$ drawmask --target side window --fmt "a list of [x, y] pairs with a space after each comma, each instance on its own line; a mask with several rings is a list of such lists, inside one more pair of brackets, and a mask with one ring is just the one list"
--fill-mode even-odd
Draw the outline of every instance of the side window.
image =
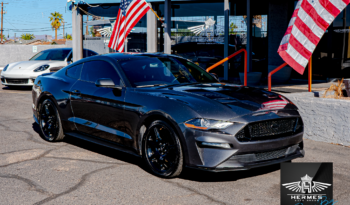
[[121, 85], [121, 80], [117, 72], [111, 64], [107, 62], [103, 61], [88, 61], [90, 62], [85, 62], [83, 68], [81, 76], [81, 80], [86, 81], [93, 83], [95, 83], [98, 79], [103, 78], [109, 78], [113, 80], [116, 85]]
[[73, 60], [73, 53], [72, 53], [68, 56], [67, 61], [68, 62], [69, 62]]
[[79, 79], [80, 77], [81, 72], [83, 65], [84, 64], [81, 64], [77, 65], [67, 69], [66, 73], [67, 75], [68, 76], [72, 78]]

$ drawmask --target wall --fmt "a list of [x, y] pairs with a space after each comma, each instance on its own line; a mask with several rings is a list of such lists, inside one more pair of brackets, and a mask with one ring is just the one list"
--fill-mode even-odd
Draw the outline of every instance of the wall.
[[305, 128], [304, 133], [304, 137], [312, 140], [343, 145], [348, 146], [350, 145], [350, 100], [342, 100], [323, 98], [314, 97], [314, 93], [294, 93], [292, 94], [285, 94], [286, 97], [296, 104], [303, 119]]
[[33, 46], [31, 45], [0, 45], [0, 67], [3, 67], [10, 63], [21, 61], [27, 61], [37, 53], [43, 50], [54, 48], [63, 48], [67, 46], [65, 45], [37, 45], [37, 51], [35, 54], [33, 51]]
[[109, 53], [109, 49], [108, 46], [105, 41], [105, 38], [94, 37], [92, 38], [87, 38], [87, 40], [83, 40], [83, 46], [85, 49], [89, 49], [98, 53], [99, 54], [104, 54]]

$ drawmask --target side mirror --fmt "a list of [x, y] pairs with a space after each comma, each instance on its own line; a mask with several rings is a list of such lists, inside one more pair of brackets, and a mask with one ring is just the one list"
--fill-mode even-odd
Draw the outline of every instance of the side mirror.
[[73, 61], [67, 61], [67, 65], [69, 65], [73, 63]]
[[122, 87], [119, 85], [115, 85], [115, 84], [112, 79], [108, 78], [102, 78], [98, 79], [95, 83], [95, 85], [98, 87], [113, 88], [121, 89]]
[[95, 83], [95, 85], [98, 87], [105, 87], [112, 88], [116, 87], [115, 83], [111, 80], [113, 79], [107, 78], [102, 78], [98, 79]]

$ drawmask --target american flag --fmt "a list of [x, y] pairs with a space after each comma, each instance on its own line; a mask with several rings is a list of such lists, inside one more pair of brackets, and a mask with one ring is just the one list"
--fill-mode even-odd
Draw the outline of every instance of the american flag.
[[122, 0], [120, 6], [113, 31], [111, 36], [110, 41], [108, 46], [111, 48], [120, 52], [124, 52], [124, 46], [125, 40], [128, 35], [132, 29], [139, 21], [148, 11], [150, 8], [146, 1], [144, 0]]
[[279, 55], [283, 58], [283, 60], [299, 73], [303, 74], [306, 67], [312, 54], [320, 40], [329, 26], [341, 12], [350, 2], [350, 0], [299, 0], [290, 22], [286, 33], [282, 40], [281, 44], [278, 50]]

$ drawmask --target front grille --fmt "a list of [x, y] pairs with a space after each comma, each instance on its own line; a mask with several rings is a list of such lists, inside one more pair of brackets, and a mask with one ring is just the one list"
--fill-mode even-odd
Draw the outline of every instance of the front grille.
[[262, 161], [274, 159], [282, 157], [284, 157], [286, 153], [287, 149], [288, 148], [283, 149], [274, 151], [259, 153], [255, 154], [256, 156], [257, 161]]
[[9, 79], [7, 78], [6, 80], [8, 84], [28, 84], [28, 79]]
[[299, 133], [303, 131], [303, 124], [301, 118], [289, 118], [285, 119], [281, 119], [271, 120], [259, 122], [248, 124], [245, 128], [241, 130], [236, 134], [236, 138], [241, 142], [254, 141], [273, 139], [277, 138], [291, 135]]
[[265, 121], [253, 124], [252, 124], [248, 126], [251, 137], [255, 138], [258, 137], [263, 137], [273, 135], [277, 135], [292, 132], [295, 126], [296, 119], [284, 119], [282, 120], [277, 120]]
[[1, 78], [1, 82], [4, 83], [5, 83], [5, 79], [3, 78]]

